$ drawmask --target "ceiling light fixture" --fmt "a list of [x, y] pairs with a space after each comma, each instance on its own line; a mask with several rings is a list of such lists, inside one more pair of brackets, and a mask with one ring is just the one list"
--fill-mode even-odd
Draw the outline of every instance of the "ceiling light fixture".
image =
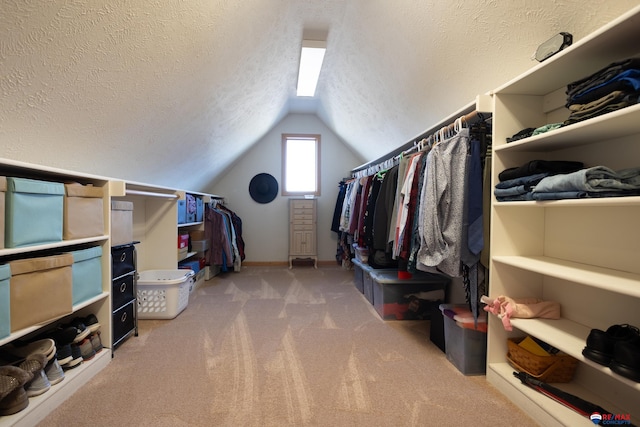
[[326, 49], [326, 41], [310, 40], [303, 40], [300, 61], [300, 66], [298, 75], [297, 96], [303, 96], [312, 97], [314, 96]]

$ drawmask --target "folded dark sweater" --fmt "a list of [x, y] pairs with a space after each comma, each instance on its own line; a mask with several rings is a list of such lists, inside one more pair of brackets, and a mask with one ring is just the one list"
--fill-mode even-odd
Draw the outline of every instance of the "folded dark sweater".
[[567, 161], [558, 161], [532, 160], [521, 166], [507, 169], [499, 173], [499, 180], [504, 181], [541, 173], [546, 173], [553, 174], [574, 172], [583, 168], [583, 162]]

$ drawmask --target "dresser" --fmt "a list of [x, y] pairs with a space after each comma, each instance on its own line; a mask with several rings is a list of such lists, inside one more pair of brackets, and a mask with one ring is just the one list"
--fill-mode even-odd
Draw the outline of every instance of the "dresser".
[[315, 199], [290, 199], [289, 202], [289, 268], [292, 268], [292, 261], [295, 259], [310, 259], [314, 260], [314, 267], [317, 268], [317, 217], [316, 208], [317, 204]]
[[112, 247], [112, 320], [113, 334], [112, 343], [114, 349], [134, 333], [137, 337], [136, 275], [137, 273], [136, 266], [136, 251], [134, 243]]

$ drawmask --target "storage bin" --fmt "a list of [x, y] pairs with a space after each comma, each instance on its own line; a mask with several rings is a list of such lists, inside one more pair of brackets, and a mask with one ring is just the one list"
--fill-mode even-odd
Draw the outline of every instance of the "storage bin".
[[204, 202], [202, 197], [197, 195], [196, 200], [196, 222], [201, 222], [203, 221], [204, 211]]
[[130, 243], [130, 245], [112, 248], [111, 252], [112, 258], [112, 278], [114, 279], [126, 274], [133, 272], [136, 268], [136, 251], [134, 245]]
[[3, 249], [5, 246], [5, 204], [6, 182], [6, 177], [0, 175], [0, 249]]
[[190, 260], [181, 262], [178, 267], [180, 268], [178, 269], [188, 269], [192, 270], [197, 274], [200, 270], [200, 261], [197, 259], [193, 259], [195, 260]]
[[507, 360], [516, 370], [525, 372], [537, 379], [544, 382], [551, 383], [566, 383], [571, 381], [577, 367], [578, 360], [566, 354], [551, 354], [547, 356], [542, 356], [533, 354], [518, 344], [525, 338], [508, 338], [507, 343], [508, 351], [507, 356]]
[[11, 272], [9, 264], [0, 265], [0, 339], [4, 338], [10, 335], [11, 330], [10, 321], [11, 321], [10, 314], [10, 280]]
[[177, 216], [178, 214], [177, 220], [178, 224], [184, 224], [187, 222], [186, 217], [187, 219], [186, 210], [186, 200], [178, 200], [177, 203], [178, 204], [177, 209]]
[[173, 319], [185, 309], [188, 304], [190, 291], [195, 282], [195, 273], [191, 270], [155, 270], [141, 271], [137, 283], [137, 301], [138, 307], [137, 311], [139, 319]]
[[85, 301], [102, 293], [102, 248], [98, 246], [90, 248], [71, 252], [74, 261], [72, 267], [72, 302], [74, 305]]
[[182, 235], [178, 235], [178, 249], [188, 248], [189, 237], [189, 234], [180, 234]]
[[25, 259], [10, 262], [11, 275], [10, 294], [11, 318], [11, 328], [12, 332], [35, 325], [48, 322], [72, 313], [72, 272], [73, 256], [69, 253], [65, 254]]
[[111, 245], [114, 246], [126, 244], [133, 242], [133, 211], [134, 207], [133, 202], [123, 201], [111, 201]]
[[192, 240], [191, 244], [192, 246], [192, 251], [197, 252], [204, 252], [208, 250], [209, 248], [209, 241], [207, 240]]
[[429, 319], [431, 311], [429, 307], [436, 306], [445, 301], [445, 295], [450, 279], [442, 275], [426, 273], [417, 273], [406, 279], [399, 279], [397, 270], [374, 270], [370, 272], [372, 280], [373, 304], [377, 313], [385, 320], [408, 320]]
[[371, 267], [367, 265], [355, 257], [352, 261], [354, 266], [354, 283], [357, 289], [362, 293], [364, 293], [364, 274], [368, 274], [368, 270], [371, 270]]
[[[473, 317], [468, 315], [470, 313], [466, 307], [446, 304], [441, 304], [440, 307], [444, 319], [445, 351], [447, 359], [464, 375], [484, 375], [486, 371], [487, 337], [486, 328], [486, 312], [480, 311], [481, 321], [485, 326], [479, 330], [474, 329]], [[460, 321], [454, 320], [453, 313]]]
[[64, 185], [65, 189], [63, 231], [63, 240], [69, 240], [104, 235], [104, 218], [103, 201], [104, 191], [102, 187], [95, 187], [91, 185], [83, 185], [79, 183], [69, 183]]
[[7, 177], [7, 190], [5, 196], [5, 247], [10, 248], [21, 247], [62, 241], [63, 233], [63, 225], [64, 185], [59, 183], [20, 178]]
[[191, 223], [196, 222], [197, 210], [197, 205], [195, 196], [191, 194], [185, 194], [186, 202], [186, 222]]

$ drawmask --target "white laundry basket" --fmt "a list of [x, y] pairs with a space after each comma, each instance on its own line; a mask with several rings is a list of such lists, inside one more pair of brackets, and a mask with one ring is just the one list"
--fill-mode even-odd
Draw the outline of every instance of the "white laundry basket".
[[181, 269], [176, 270], [150, 270], [140, 272], [137, 284], [137, 311], [138, 319], [173, 319], [187, 307], [189, 300], [190, 291], [195, 282], [195, 275], [193, 270]]

